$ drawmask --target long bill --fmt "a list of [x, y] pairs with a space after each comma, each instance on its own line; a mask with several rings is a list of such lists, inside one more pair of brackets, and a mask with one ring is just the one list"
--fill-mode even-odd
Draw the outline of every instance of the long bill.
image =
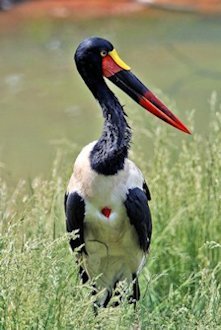
[[144, 108], [159, 118], [164, 121], [178, 129], [186, 133], [191, 134], [188, 128], [168, 109], [166, 105], [157, 98], [130, 70], [130, 67], [120, 59], [115, 49], [102, 59], [102, 65], [103, 75], [124, 91], [126, 93], [135, 101], [139, 104]]

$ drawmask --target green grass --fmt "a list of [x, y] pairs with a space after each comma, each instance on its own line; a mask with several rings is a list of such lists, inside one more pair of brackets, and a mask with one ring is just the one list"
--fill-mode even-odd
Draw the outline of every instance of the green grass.
[[154, 155], [151, 163], [147, 163], [145, 150], [141, 150], [135, 145], [132, 157], [138, 164], [147, 178], [152, 194], [151, 206], [154, 230], [149, 260], [140, 277], [142, 296], [135, 314], [132, 307], [124, 303], [118, 308], [108, 308], [100, 311], [98, 317], [94, 317], [91, 306], [90, 285], [83, 286], [79, 281], [73, 255], [70, 253], [65, 232], [63, 208], [63, 194], [71, 169], [70, 155], [73, 151], [71, 147], [62, 148], [67, 152], [59, 152], [53, 167], [50, 179], [46, 181], [39, 178], [27, 181], [20, 181], [15, 189], [7, 186], [2, 179], [0, 183], [0, 330], [21, 329], [137, 329], [177, 329], [220, 329], [221, 325], [221, 187], [220, 179], [221, 167], [221, 114], [211, 108], [210, 132], [206, 140], [196, 134], [184, 139], [177, 148], [173, 143], [178, 133], [171, 130], [171, 135], [165, 133], [164, 127], [152, 131], [153, 151]]

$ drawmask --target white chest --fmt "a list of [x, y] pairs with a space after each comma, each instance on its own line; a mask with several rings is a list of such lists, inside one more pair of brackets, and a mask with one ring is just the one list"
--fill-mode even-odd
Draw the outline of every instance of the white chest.
[[102, 274], [98, 282], [99, 287], [112, 287], [116, 281], [126, 279], [130, 282], [133, 273], [137, 273], [140, 266], [143, 263], [144, 255], [140, 249], [137, 235], [134, 228], [125, 214], [113, 212], [108, 219], [104, 216], [99, 214], [91, 214], [90, 210], [85, 219], [85, 227], [84, 231], [85, 235], [85, 244], [88, 255], [85, 259], [85, 266], [88, 272], [91, 277], [96, 277]]
[[[142, 174], [135, 164], [129, 160], [125, 160], [125, 165], [123, 170], [119, 171], [116, 175], [110, 176], [99, 175], [92, 170], [89, 163], [89, 155], [94, 143], [92, 143], [84, 148], [75, 163], [73, 174], [69, 183], [68, 190], [70, 192], [77, 191], [84, 200], [85, 204], [84, 235], [85, 244], [88, 255], [84, 259], [84, 265], [90, 277], [96, 277], [102, 274], [98, 282], [99, 287], [113, 287], [114, 283], [119, 280], [124, 279], [131, 281], [132, 274], [137, 272], [141, 267], [144, 262], [145, 257], [143, 251], [140, 249], [137, 234], [134, 227], [130, 223], [124, 204], [129, 189], [137, 187], [142, 189], [143, 182], [143, 178]], [[111, 210], [109, 218], [102, 214], [102, 209], [106, 207]]]
[[[127, 216], [124, 204], [125, 196], [121, 188], [112, 187], [112, 190], [108, 190], [108, 185], [105, 185], [101, 195], [97, 194], [96, 197], [85, 200], [86, 208], [84, 234], [85, 244], [88, 255], [85, 259], [85, 266], [89, 275], [92, 277], [96, 277], [102, 274], [97, 284], [101, 287], [112, 287], [116, 281], [126, 279], [130, 282], [133, 273], [137, 273], [138, 269], [144, 261], [144, 254], [139, 246], [138, 237], [134, 227]], [[111, 212], [109, 217], [104, 216], [100, 210], [105, 206], [110, 208]]]

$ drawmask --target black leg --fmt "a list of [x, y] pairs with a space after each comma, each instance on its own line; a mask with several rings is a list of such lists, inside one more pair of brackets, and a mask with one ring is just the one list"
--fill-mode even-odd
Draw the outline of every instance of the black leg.
[[136, 309], [136, 303], [140, 298], [140, 291], [138, 279], [136, 273], [134, 273], [133, 275], [132, 273], [133, 287], [133, 292], [131, 296], [129, 298], [129, 302], [130, 304], [134, 304], [134, 309]]
[[[93, 309], [95, 316], [97, 316], [99, 308], [106, 308], [112, 296], [112, 291], [111, 293], [108, 289], [107, 291], [107, 296], [105, 300], [102, 304], [97, 301], [96, 300], [93, 304]], [[97, 291], [97, 289], [95, 292], [96, 295]]]
[[133, 276], [133, 298], [134, 300], [139, 301], [140, 297], [140, 291], [138, 279], [136, 275], [136, 274], [131, 275]]
[[108, 289], [107, 294], [107, 296], [102, 306], [102, 307], [106, 308], [112, 296], [112, 294]]
[[83, 284], [85, 284], [88, 280], [89, 278], [86, 272], [83, 268], [84, 267], [80, 266], [79, 271], [80, 278]]
[[111, 304], [112, 307], [116, 307], [120, 305], [122, 301], [126, 294], [126, 292], [125, 288], [117, 288], [117, 283], [118, 285], [119, 281], [116, 281], [114, 285], [114, 297], [116, 297], [119, 299]]

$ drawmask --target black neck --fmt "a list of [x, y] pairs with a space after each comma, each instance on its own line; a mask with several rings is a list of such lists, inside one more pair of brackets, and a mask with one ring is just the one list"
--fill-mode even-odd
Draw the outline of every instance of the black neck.
[[128, 155], [128, 151], [131, 137], [131, 132], [130, 128], [127, 123], [125, 118], [125, 114], [122, 107], [117, 99], [107, 86], [104, 81], [99, 86], [96, 91], [96, 97], [100, 104], [103, 112], [104, 119], [104, 123], [102, 135], [98, 141], [95, 145], [90, 155], [90, 160], [91, 166], [97, 173], [105, 175], [112, 175], [116, 174], [120, 170], [122, 170], [124, 166], [124, 162]]

